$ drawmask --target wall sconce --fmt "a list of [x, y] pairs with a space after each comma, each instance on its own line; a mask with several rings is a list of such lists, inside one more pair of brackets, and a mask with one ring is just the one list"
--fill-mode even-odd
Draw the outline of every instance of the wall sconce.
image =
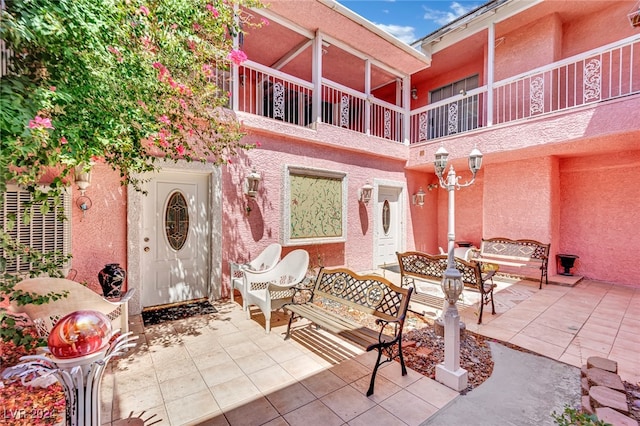
[[418, 92], [416, 87], [413, 87], [411, 90], [411, 98], [415, 100], [419, 99], [418, 98]]
[[412, 204], [420, 206], [418, 207], [423, 207], [424, 203], [425, 192], [423, 191], [422, 187], [420, 187], [417, 193], [413, 195], [412, 200]]
[[261, 175], [254, 168], [251, 173], [246, 177], [245, 184], [245, 193], [248, 197], [252, 198], [256, 198], [258, 192], [259, 186], [261, 179]]
[[74, 169], [75, 178], [75, 182], [82, 196], [84, 196], [86, 189], [90, 186], [91, 180], [91, 168], [92, 164], [79, 163]]
[[365, 204], [369, 204], [367, 203], [371, 200], [372, 194], [373, 186], [368, 183], [368, 182], [359, 189], [359, 193], [358, 197], [359, 201]]

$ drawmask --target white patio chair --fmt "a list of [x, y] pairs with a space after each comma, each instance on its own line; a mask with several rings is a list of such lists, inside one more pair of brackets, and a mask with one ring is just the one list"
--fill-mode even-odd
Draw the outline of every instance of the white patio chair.
[[68, 296], [41, 305], [29, 304], [20, 306], [14, 301], [10, 302], [9, 310], [15, 313], [25, 313], [33, 322], [40, 337], [46, 338], [59, 319], [68, 314], [80, 310], [94, 310], [104, 314], [111, 320], [113, 332], [119, 329], [123, 334], [129, 331], [128, 316], [128, 301], [134, 293], [134, 288], [127, 291], [120, 301], [115, 302], [107, 300], [99, 294], [79, 283], [68, 279], [43, 277], [24, 280], [15, 285], [15, 289], [30, 293], [45, 295], [50, 292], [62, 294], [67, 290]]
[[[265, 318], [265, 327], [266, 333], [270, 333], [270, 328], [271, 312], [282, 307], [285, 304], [291, 302], [295, 291], [293, 287], [302, 282], [305, 278], [308, 269], [309, 261], [309, 255], [306, 250], [298, 249], [287, 254], [273, 269], [263, 272], [259, 272], [245, 271], [245, 277], [247, 289], [247, 306], [254, 305], [258, 306], [263, 313]], [[251, 312], [247, 309], [247, 317], [251, 318]]]
[[242, 296], [243, 306], [243, 310], [247, 310], [246, 297], [246, 289], [244, 277], [244, 271], [265, 271], [273, 268], [280, 259], [282, 247], [279, 243], [273, 243], [268, 246], [254, 259], [248, 263], [242, 264], [230, 261], [230, 287], [231, 297], [233, 297], [234, 288], [239, 290], [239, 291]]

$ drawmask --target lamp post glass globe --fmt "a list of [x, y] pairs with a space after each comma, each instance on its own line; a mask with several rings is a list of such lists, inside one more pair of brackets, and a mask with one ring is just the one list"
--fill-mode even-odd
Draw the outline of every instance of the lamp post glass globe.
[[461, 273], [454, 267], [448, 267], [444, 274], [443, 281], [442, 279], [441, 286], [442, 290], [447, 300], [451, 305], [455, 305], [463, 290], [463, 285], [461, 277]]

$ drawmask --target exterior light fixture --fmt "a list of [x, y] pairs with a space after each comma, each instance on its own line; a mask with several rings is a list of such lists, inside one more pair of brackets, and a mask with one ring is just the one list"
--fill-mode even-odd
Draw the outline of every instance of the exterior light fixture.
[[420, 187], [417, 193], [413, 195], [413, 197], [412, 201], [414, 205], [418, 205], [419, 207], [423, 207], [424, 203], [425, 192], [423, 191], [422, 187]]
[[411, 92], [411, 97], [413, 100], [417, 100], [418, 98], [418, 92], [416, 87], [412, 87]]
[[367, 182], [360, 188], [358, 192], [359, 192], [358, 197], [359, 201], [367, 205], [369, 201], [370, 201], [372, 196], [373, 186]]
[[252, 198], [256, 198], [258, 192], [259, 186], [261, 179], [261, 175], [253, 168], [252, 172], [247, 175], [245, 183], [245, 193], [248, 197]]
[[444, 323], [445, 358], [443, 363], [436, 366], [436, 380], [455, 390], [460, 391], [467, 388], [468, 374], [466, 370], [460, 367], [460, 319], [456, 303], [463, 289], [463, 285], [460, 271], [456, 268], [454, 256], [455, 232], [455, 190], [472, 185], [482, 164], [482, 153], [475, 147], [469, 155], [468, 164], [473, 176], [471, 180], [461, 184], [452, 164], [446, 176], [443, 176], [449, 155], [445, 148], [441, 146], [435, 153], [434, 167], [438, 180], [439, 186], [447, 190], [449, 195], [448, 206], [448, 247], [447, 268], [444, 272], [441, 287], [448, 303], [445, 303], [442, 316], [437, 321]]
[[84, 196], [87, 189], [90, 185], [91, 181], [91, 170], [92, 164], [81, 163], [74, 167], [75, 182], [82, 196]]

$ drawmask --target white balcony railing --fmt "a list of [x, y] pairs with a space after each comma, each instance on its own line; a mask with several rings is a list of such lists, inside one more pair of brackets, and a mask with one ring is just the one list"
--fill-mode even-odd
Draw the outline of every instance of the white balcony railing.
[[571, 108], [640, 92], [640, 39], [635, 37], [572, 57], [499, 82], [494, 84], [493, 123], [498, 124], [538, 116], [544, 114], [557, 112]]
[[240, 111], [263, 116], [302, 126], [308, 126], [312, 121], [312, 107], [313, 85], [308, 82], [247, 60], [239, 70], [239, 80], [238, 107]]
[[[640, 39], [636, 36], [542, 67], [527, 72], [493, 84], [493, 103], [489, 106], [486, 85], [468, 92], [412, 111], [410, 117], [411, 128], [410, 143], [416, 143], [453, 135], [490, 125], [505, 123], [531, 118], [593, 103], [612, 99], [640, 92]], [[492, 121], [487, 114], [487, 111], [492, 111]]]
[[416, 143], [439, 138], [469, 131], [486, 125], [486, 96], [487, 88], [484, 86], [479, 88], [412, 111], [410, 117], [410, 143]]
[[329, 80], [323, 78], [322, 93], [322, 112], [321, 119], [324, 123], [398, 142], [404, 141], [402, 132], [405, 112], [402, 108], [356, 91]]

